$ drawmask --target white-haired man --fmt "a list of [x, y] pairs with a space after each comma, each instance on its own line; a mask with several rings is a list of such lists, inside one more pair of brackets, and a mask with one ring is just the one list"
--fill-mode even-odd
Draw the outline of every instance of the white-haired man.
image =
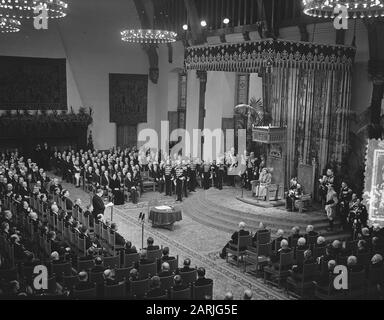
[[[270, 261], [273, 267], [277, 268], [275, 269], [279, 268], [280, 256], [280, 254], [286, 254], [292, 252], [291, 248], [289, 248], [288, 240], [284, 239], [280, 242], [280, 248], [276, 253], [271, 255]], [[287, 265], [286, 268], [287, 270], [291, 267]]]
[[[241, 236], [248, 236], [250, 232], [245, 230], [246, 225], [244, 222], [240, 222], [239, 225], [239, 231], [234, 232], [231, 237], [231, 239], [224, 247], [220, 255], [221, 259], [225, 259], [227, 255], [226, 250], [230, 245], [231, 244], [235, 244], [235, 246], [238, 242], [238, 238]], [[244, 248], [240, 248], [241, 251]]]
[[276, 238], [272, 241], [272, 250], [275, 251], [279, 250], [281, 241], [287, 239], [284, 236], [284, 230], [282, 229], [278, 229], [276, 234]]
[[253, 293], [252, 292], [250, 289], [246, 289], [243, 294], [243, 300], [252, 300]]

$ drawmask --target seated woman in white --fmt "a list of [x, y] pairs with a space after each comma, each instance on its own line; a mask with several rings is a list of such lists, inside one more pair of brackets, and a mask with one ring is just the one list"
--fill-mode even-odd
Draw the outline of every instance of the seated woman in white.
[[259, 178], [259, 184], [256, 188], [256, 197], [260, 197], [264, 199], [266, 199], [267, 195], [267, 187], [271, 184], [272, 174], [271, 174], [269, 169], [267, 168], [263, 168]]

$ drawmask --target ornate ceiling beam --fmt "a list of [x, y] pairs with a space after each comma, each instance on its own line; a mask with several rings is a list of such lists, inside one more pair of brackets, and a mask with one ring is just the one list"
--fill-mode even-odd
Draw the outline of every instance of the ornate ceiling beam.
[[200, 24], [200, 18], [198, 14], [198, 12], [195, 1], [193, 0], [184, 0], [184, 3], [188, 13], [188, 17], [189, 23], [191, 30], [191, 41], [191, 45], [198, 45], [206, 43], [207, 41], [206, 37], [207, 37], [206, 33], [203, 30]]
[[[153, 28], [153, 19], [154, 15], [153, 4], [151, 0], [133, 0], [141, 23], [142, 28], [148, 29]], [[157, 51], [157, 46], [153, 44], [142, 45], [143, 50], [145, 51], [148, 57], [149, 65], [149, 77], [153, 84], [157, 84], [159, 76], [159, 68], [158, 61], [159, 59]]]

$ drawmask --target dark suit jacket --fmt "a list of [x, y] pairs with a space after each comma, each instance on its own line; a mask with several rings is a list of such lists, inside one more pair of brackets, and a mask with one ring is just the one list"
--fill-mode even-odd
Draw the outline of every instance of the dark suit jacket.
[[125, 249], [125, 254], [132, 254], [137, 253], [137, 249], [136, 248], [132, 248], [132, 247], [128, 249]]
[[97, 195], [95, 195], [92, 200], [92, 204], [94, 209], [93, 212], [94, 216], [97, 217], [97, 215], [102, 214], [104, 214], [105, 206], [103, 201], [102, 198]]
[[151, 289], [147, 294], [147, 297], [152, 298], [164, 296], [166, 294], [165, 290], [164, 290], [160, 288], [153, 288], [155, 289]]
[[91, 272], [96, 273], [100, 273], [105, 271], [107, 269], [103, 266], [101, 265], [98, 265], [94, 266], [91, 270]]
[[208, 285], [214, 282], [213, 281], [212, 279], [202, 278], [200, 278], [196, 280], [195, 285], [196, 286], [203, 286]]
[[249, 235], [249, 231], [241, 230], [239, 231], [234, 232], [232, 236], [231, 235], [232, 242], [233, 244], [237, 244], [239, 236], [244, 236]]
[[125, 241], [124, 237], [121, 236], [118, 232], [111, 231], [111, 235], [114, 232], [115, 234], [115, 245], [120, 246], [124, 246], [126, 241]]
[[165, 271], [158, 273], [158, 276], [161, 277], [167, 277], [172, 276], [172, 272], [168, 271]]
[[187, 289], [188, 287], [188, 286], [183, 284], [181, 285], [173, 286], [173, 291], [181, 291]]
[[89, 282], [79, 282], [75, 287], [76, 290], [86, 290], [94, 288], [94, 284]]
[[148, 252], [149, 251], [159, 250], [159, 246], [155, 245], [157, 246], [150, 245], [152, 246], [149, 246], [146, 248]]

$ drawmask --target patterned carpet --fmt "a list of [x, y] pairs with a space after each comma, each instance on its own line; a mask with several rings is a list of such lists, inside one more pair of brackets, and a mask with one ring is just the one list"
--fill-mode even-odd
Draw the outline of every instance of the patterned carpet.
[[[243, 272], [235, 266], [227, 263], [218, 257], [222, 247], [230, 238], [230, 234], [207, 227], [193, 220], [186, 216], [183, 216], [183, 221], [176, 223], [173, 231], [164, 229], [152, 228], [149, 223], [146, 223], [144, 229], [144, 239], [152, 235], [158, 245], [168, 246], [172, 256], [178, 256], [180, 263], [187, 257], [191, 259], [193, 266], [205, 267], [207, 271], [207, 277], [214, 279], [214, 299], [223, 299], [225, 293], [229, 291], [233, 293], [235, 299], [240, 299], [244, 290], [248, 288], [253, 291], [253, 299], [258, 300], [280, 300], [287, 299], [286, 295], [280, 290], [264, 285], [263, 281]], [[151, 192], [147, 192], [142, 195], [139, 203], [135, 205], [129, 203], [122, 206], [116, 206], [113, 210], [113, 221], [118, 224], [119, 231], [125, 238], [130, 240], [137, 248], [141, 248], [142, 234], [141, 229], [141, 225], [138, 220], [140, 212], [147, 213], [150, 206], [154, 205], [177, 205], [173, 198]], [[80, 198], [84, 205], [89, 203], [90, 196], [81, 189], [76, 189], [71, 185], [63, 183], [64, 187], [71, 191], [71, 198]], [[108, 220], [110, 215], [107, 208], [105, 216]], [[194, 194], [191, 199], [187, 203], [193, 203]]]

